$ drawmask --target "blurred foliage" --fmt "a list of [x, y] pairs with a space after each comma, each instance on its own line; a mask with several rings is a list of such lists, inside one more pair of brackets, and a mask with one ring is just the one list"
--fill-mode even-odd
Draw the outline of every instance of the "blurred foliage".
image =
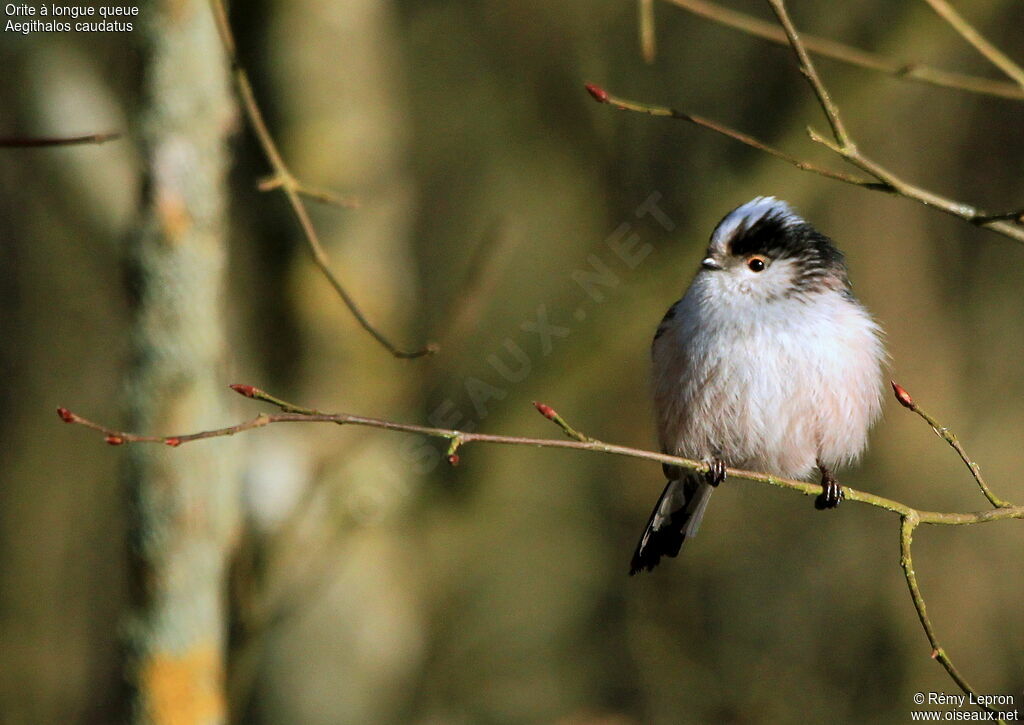
[[[795, 152], [819, 156], [802, 131], [824, 122], [787, 51], [657, 4], [658, 59], [649, 67], [639, 57], [635, 2], [582, 0], [547, 3], [302, 1], [248, 4], [235, 20], [243, 59], [291, 165], [307, 182], [360, 196], [361, 210], [312, 209], [338, 270], [374, 321], [407, 345], [439, 339], [444, 348], [431, 360], [393, 361], [362, 332], [316, 275], [283, 198], [254, 189], [266, 167], [247, 133], [234, 142], [232, 292], [224, 301], [234, 340], [224, 384], [243, 380], [319, 408], [528, 435], [558, 434], [528, 403], [543, 399], [591, 436], [641, 447], [653, 446], [646, 372], [649, 338], [665, 309], [687, 284], [713, 225], [727, 210], [759, 193], [786, 198], [845, 249], [858, 294], [888, 331], [892, 375], [960, 437], [1001, 496], [1024, 500], [1019, 477], [1024, 341], [1019, 286], [1024, 250], [1012, 242], [901, 200], [818, 179], [691, 126], [598, 107], [581, 88], [589, 80], [630, 97], [711, 116]], [[468, 445], [457, 470], [444, 465], [435, 444], [381, 432], [308, 426], [247, 434], [249, 530], [233, 573], [229, 691], [238, 723], [618, 723], [906, 722], [914, 691], [956, 691], [929, 653], [899, 571], [897, 519], [858, 505], [816, 514], [809, 501], [740, 481], [719, 489], [699, 538], [650, 576], [626, 577], [629, 554], [662, 484], [656, 466], [623, 459], [555, 451]], [[5, 136], [126, 130], [129, 139], [101, 147], [0, 151], [0, 461], [0, 722], [110, 722], [119, 710], [119, 621], [125, 605], [125, 507], [117, 471], [122, 454], [83, 430], [57, 426], [57, 404], [114, 424], [122, 423], [129, 293], [121, 273], [140, 198], [136, 61], [132, 35], [4, 35], [0, 44], [0, 130]], [[928, 88], [823, 61], [819, 67], [864, 149], [926, 187], [994, 209], [1019, 207], [1024, 196], [1021, 103]], [[915, 555], [920, 582], [945, 647], [980, 691], [1024, 697], [1023, 528], [1005, 523], [917, 532]], [[986, 503], [953, 454], [913, 416], [890, 403], [864, 464], [841, 475], [843, 482], [932, 510], [977, 510]], [[875, 51], [995, 77], [995, 72], [921, 3], [862, 2], [835, 7], [795, 0], [790, 9], [800, 28]], [[1024, 59], [1024, 11], [1017, 0], [977, 0], [962, 10], [1013, 58]], [[617, 256], [606, 240], [623, 224], [653, 251], [633, 269]], [[597, 302], [573, 279], [596, 262], [615, 275]], [[674, 230], [635, 212], [655, 192]], [[562, 330], [547, 342], [528, 327], [540, 314]], [[732, 6], [767, 17], [762, 3], [737, 1]], [[245, 400], [231, 400], [239, 418], [254, 411]]]

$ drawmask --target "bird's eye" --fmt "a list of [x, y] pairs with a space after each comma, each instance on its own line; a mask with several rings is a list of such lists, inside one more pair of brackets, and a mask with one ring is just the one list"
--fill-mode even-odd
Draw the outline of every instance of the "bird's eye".
[[747, 263], [748, 268], [754, 272], [761, 272], [766, 268], [767, 264], [766, 258], [756, 255], [748, 258]]

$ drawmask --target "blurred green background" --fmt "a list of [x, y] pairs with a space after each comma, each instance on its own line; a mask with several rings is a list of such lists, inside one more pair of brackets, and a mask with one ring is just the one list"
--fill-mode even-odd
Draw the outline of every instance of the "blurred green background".
[[[529, 403], [543, 400], [595, 438], [646, 448], [655, 445], [647, 385], [648, 342], [662, 314], [688, 283], [714, 224], [726, 211], [760, 193], [784, 197], [846, 251], [857, 294], [887, 330], [892, 373], [927, 410], [956, 430], [999, 494], [1020, 502], [1024, 329], [1020, 291], [1024, 247], [916, 204], [817, 178], [691, 125], [599, 107], [581, 84], [718, 119], [796, 153], [828, 162], [802, 129], [827, 127], [788, 51], [658, 3], [656, 63], [639, 57], [636, 3], [624, 0], [259, 2], [240, 4], [232, 22], [262, 105], [293, 169], [306, 182], [358, 196], [360, 210], [310, 207], [338, 272], [375, 322], [408, 346], [434, 339], [442, 350], [430, 359], [394, 361], [357, 326], [313, 267], [284, 198], [254, 188], [268, 170], [240, 116], [232, 147], [230, 292], [223, 301], [230, 343], [222, 382], [246, 382], [321, 409], [518, 435], [557, 436]], [[232, 720], [249, 723], [892, 723], [908, 721], [915, 691], [959, 692], [930, 654], [899, 569], [897, 518], [861, 505], [816, 514], [809, 499], [734, 480], [717, 492], [699, 538], [649, 576], [626, 577], [629, 555], [662, 485], [659, 466], [627, 459], [562, 451], [468, 445], [451, 469], [436, 444], [377, 430], [277, 426], [244, 435], [246, 520], [225, 592], [231, 612], [227, 683]], [[123, 425], [131, 304], [123, 267], [138, 221], [145, 161], [138, 148], [141, 30], [129, 35], [0, 35], [0, 136], [126, 131], [126, 139], [96, 147], [0, 152], [0, 723], [105, 723], [123, 711], [120, 643], [127, 592], [125, 499], [119, 472], [125, 452], [53, 416], [58, 404], [114, 426]], [[818, 64], [863, 150], [924, 187], [996, 210], [1020, 207], [1024, 196], [1024, 104], [905, 82], [823, 60]], [[941, 640], [980, 692], [1024, 697], [1024, 527], [1009, 522], [969, 527], [923, 527], [914, 541], [918, 576]], [[921, 421], [889, 400], [863, 465], [841, 473], [842, 482], [930, 510], [978, 511], [987, 504], [955, 456]], [[921, 2], [793, 3], [797, 27], [889, 56], [997, 78], [993, 70]], [[1024, 60], [1024, 6], [1017, 0], [971, 0], [962, 11], [1012, 57]], [[632, 268], [607, 243], [615, 234], [633, 234], [652, 251]], [[577, 281], [597, 269], [610, 281], [594, 300]], [[654, 195], [674, 229], [636, 211]], [[239, 421], [260, 407], [223, 391]], [[531, 329], [541, 314], [560, 330], [549, 342]], [[768, 18], [764, 3], [736, 0], [731, 7]]]

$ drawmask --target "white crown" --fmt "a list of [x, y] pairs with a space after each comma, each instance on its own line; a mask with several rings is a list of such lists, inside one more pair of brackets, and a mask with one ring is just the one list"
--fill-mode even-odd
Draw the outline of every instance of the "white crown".
[[770, 215], [777, 217], [784, 227], [804, 223], [803, 219], [798, 216], [786, 202], [771, 196], [759, 196], [733, 210], [723, 218], [716, 228], [712, 235], [711, 244], [716, 247], [729, 239], [741, 228], [749, 228], [759, 220]]

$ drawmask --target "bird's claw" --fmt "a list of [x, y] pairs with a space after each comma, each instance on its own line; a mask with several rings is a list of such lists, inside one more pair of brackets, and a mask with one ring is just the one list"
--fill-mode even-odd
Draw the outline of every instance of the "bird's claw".
[[815, 509], [822, 510], [835, 508], [840, 504], [843, 499], [843, 492], [841, 486], [830, 471], [822, 468], [822, 478], [821, 480], [822, 492], [815, 500]]
[[716, 458], [711, 460], [707, 463], [709, 470], [704, 474], [706, 482], [713, 487], [717, 487], [721, 482], [725, 480], [727, 476], [726, 465], [724, 461]]

